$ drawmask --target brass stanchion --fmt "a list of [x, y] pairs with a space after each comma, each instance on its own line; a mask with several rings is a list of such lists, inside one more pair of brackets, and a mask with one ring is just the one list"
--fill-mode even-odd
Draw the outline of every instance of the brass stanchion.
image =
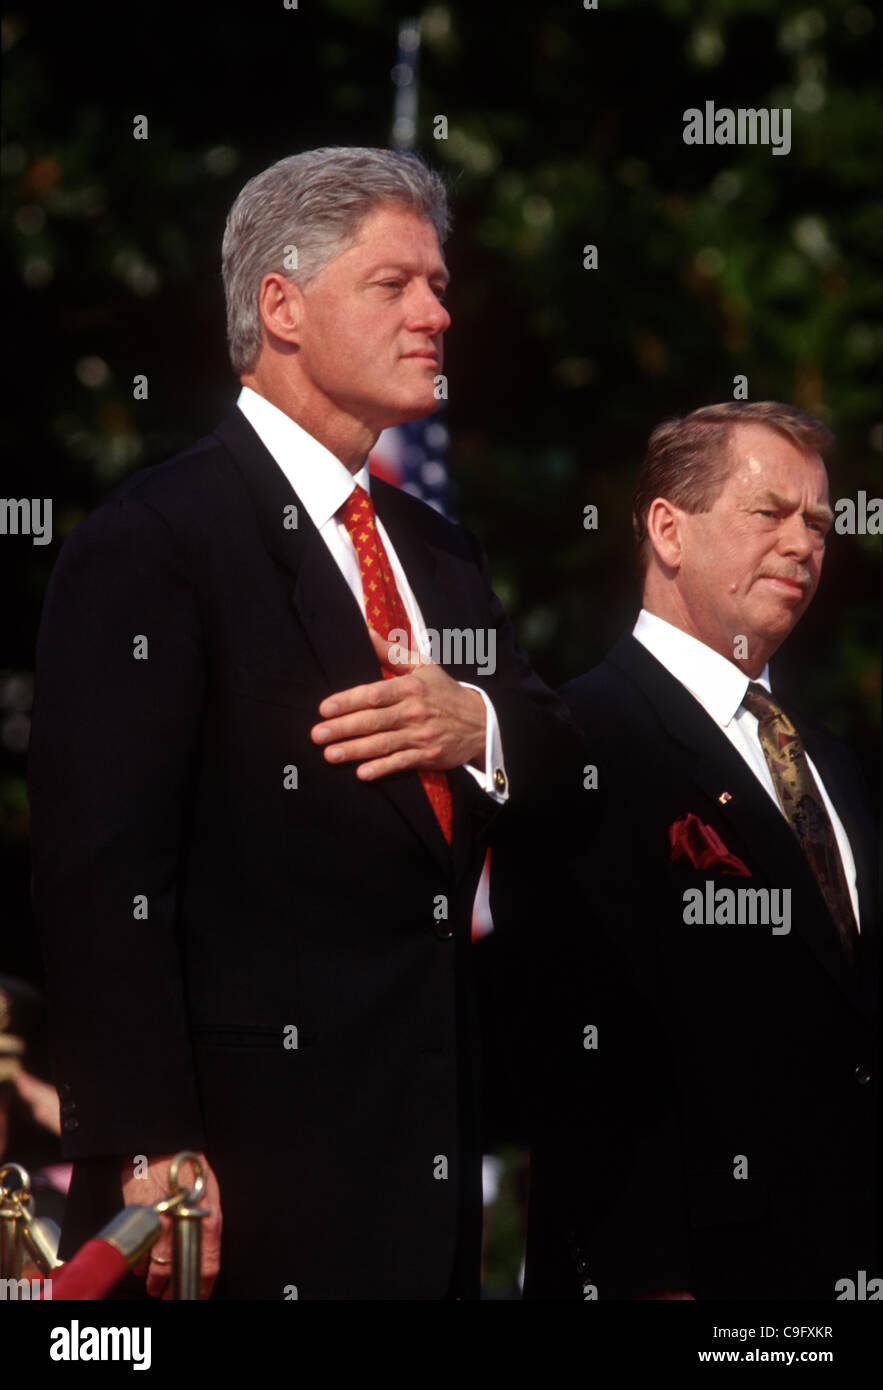
[[[30, 1201], [30, 1176], [20, 1164], [10, 1163], [0, 1168], [0, 1278], [20, 1280], [22, 1275], [23, 1257], [22, 1231], [24, 1222], [23, 1217], [22, 1200]], [[14, 1172], [19, 1179], [17, 1188], [9, 1186], [9, 1175]]]
[[[120, 1273], [111, 1271], [110, 1285], [100, 1277], [97, 1285], [90, 1266], [85, 1284], [78, 1261], [87, 1255], [94, 1266], [92, 1247], [114, 1248], [131, 1269], [160, 1236], [160, 1215], [168, 1214], [172, 1223], [171, 1299], [198, 1302], [201, 1296], [202, 1219], [211, 1213], [197, 1204], [206, 1187], [202, 1162], [196, 1153], [184, 1150], [176, 1155], [169, 1169], [169, 1195], [149, 1206], [134, 1205], [124, 1208], [92, 1241], [87, 1243], [61, 1277], [78, 1292], [67, 1292], [68, 1298], [102, 1297]], [[10, 1163], [0, 1168], [0, 1278], [21, 1281], [25, 1248], [40, 1272], [47, 1278], [64, 1266], [57, 1254], [60, 1232], [55, 1221], [35, 1218], [29, 1173], [19, 1164]], [[189, 1161], [193, 1169], [193, 1186], [185, 1187], [179, 1178], [181, 1164]], [[100, 1286], [98, 1293], [87, 1291]]]
[[[168, 1214], [172, 1221], [172, 1250], [171, 1295], [172, 1300], [199, 1301], [201, 1297], [201, 1275], [202, 1219], [211, 1213], [196, 1205], [205, 1190], [205, 1179], [202, 1164], [198, 1155], [191, 1151], [182, 1151], [175, 1156], [169, 1171], [170, 1192], [168, 1198], [156, 1203], [154, 1209]], [[193, 1166], [194, 1182], [192, 1188], [184, 1188], [179, 1181], [180, 1164], [188, 1160]]]
[[60, 1228], [53, 1219], [36, 1217], [32, 1209], [33, 1199], [31, 1192], [18, 1194], [21, 1212], [21, 1239], [33, 1262], [44, 1276], [48, 1276], [63, 1264], [57, 1255], [60, 1238]]

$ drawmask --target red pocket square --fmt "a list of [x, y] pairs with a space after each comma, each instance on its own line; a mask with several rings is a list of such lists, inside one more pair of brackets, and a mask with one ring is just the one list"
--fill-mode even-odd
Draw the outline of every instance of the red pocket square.
[[725, 873], [747, 877], [752, 876], [750, 871], [741, 860], [729, 852], [718, 834], [711, 826], [705, 824], [692, 812], [670, 825], [669, 834], [672, 861], [685, 860], [696, 869], [705, 870], [715, 867]]

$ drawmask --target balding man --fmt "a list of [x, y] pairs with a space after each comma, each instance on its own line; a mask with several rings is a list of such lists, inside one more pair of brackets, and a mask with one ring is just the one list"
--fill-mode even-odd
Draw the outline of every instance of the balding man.
[[634, 492], [634, 523], [644, 584], [638, 620], [600, 666], [566, 686], [562, 692], [587, 738], [585, 785], [568, 819], [550, 827], [550, 861], [561, 865], [541, 909], [557, 925], [543, 953], [534, 946], [538, 907], [512, 877], [527, 850], [515, 834], [496, 850], [495, 917], [516, 965], [522, 1033], [530, 1018], [533, 1176], [525, 1295], [539, 1298], [836, 1299], [873, 1270], [874, 1110], [872, 988], [876, 925], [874, 837], [856, 757], [782, 698], [767, 664], [810, 604], [819, 582], [832, 515], [822, 452], [832, 440], [827, 428], [789, 406], [765, 402], [709, 406], [655, 429]]

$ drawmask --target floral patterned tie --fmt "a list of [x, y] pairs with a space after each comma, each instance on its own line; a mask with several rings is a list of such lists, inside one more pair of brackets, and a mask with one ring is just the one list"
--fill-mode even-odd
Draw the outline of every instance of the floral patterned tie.
[[780, 805], [810, 863], [847, 955], [854, 960], [858, 933], [850, 896], [833, 827], [817, 785], [810, 769], [802, 742], [794, 726], [782, 709], [759, 683], [750, 682], [742, 702], [745, 708], [757, 718], [759, 739], [769, 768]]
[[[373, 503], [367, 492], [358, 483], [341, 511], [341, 517], [353, 542], [359, 562], [365, 607], [368, 624], [388, 641], [391, 630], [396, 629], [406, 632], [408, 649], [412, 650], [412, 631], [401, 597], [397, 589], [388, 557], [376, 527]], [[419, 775], [447, 843], [451, 844], [452, 824], [452, 798], [447, 775], [443, 772], [421, 771]], [[401, 673], [384, 666], [382, 670], [384, 679], [390, 679]]]

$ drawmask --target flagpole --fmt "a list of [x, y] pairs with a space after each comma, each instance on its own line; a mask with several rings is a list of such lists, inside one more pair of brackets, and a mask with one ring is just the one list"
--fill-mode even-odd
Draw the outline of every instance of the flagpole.
[[420, 23], [418, 19], [407, 19], [400, 24], [398, 32], [397, 61], [391, 72], [391, 76], [395, 89], [393, 119], [391, 133], [391, 147], [397, 151], [409, 151], [415, 149], [417, 137], [418, 93], [417, 71], [420, 45]]
[[[449, 486], [445, 459], [448, 441], [445, 398], [441, 398], [430, 415], [386, 428], [381, 433], [370, 454], [371, 472], [432, 506], [443, 515], [449, 515]], [[417, 142], [418, 110], [418, 63], [421, 37], [419, 19], [407, 19], [398, 27], [397, 58], [390, 74], [395, 91], [390, 144], [396, 154], [415, 154]]]

